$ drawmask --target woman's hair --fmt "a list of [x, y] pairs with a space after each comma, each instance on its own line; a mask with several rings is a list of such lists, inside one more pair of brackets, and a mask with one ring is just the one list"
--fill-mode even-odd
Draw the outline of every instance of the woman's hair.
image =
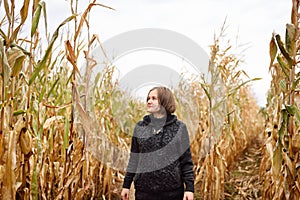
[[147, 97], [147, 101], [148, 101], [149, 95], [151, 91], [156, 90], [157, 90], [157, 95], [159, 103], [165, 110], [167, 114], [171, 114], [175, 112], [176, 108], [176, 106], [174, 96], [171, 90], [168, 88], [161, 86], [157, 86], [159, 87], [153, 87], [148, 93]]

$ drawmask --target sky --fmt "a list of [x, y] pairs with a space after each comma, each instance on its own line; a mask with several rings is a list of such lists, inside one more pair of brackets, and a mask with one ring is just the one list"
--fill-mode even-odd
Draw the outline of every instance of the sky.
[[[106, 0], [97, 2], [111, 7], [116, 10], [111, 10], [101, 7], [96, 7], [92, 8], [90, 16], [90, 32], [98, 35], [100, 40], [104, 41], [109, 39], [114, 36], [130, 30], [145, 28], [155, 28], [171, 30], [184, 35], [196, 42], [209, 54], [210, 52], [209, 46], [213, 44], [214, 34], [219, 32], [222, 25], [226, 18], [226, 37], [234, 45], [239, 45], [246, 44], [239, 49], [248, 48], [242, 53], [244, 61], [241, 66], [251, 78], [263, 78], [259, 81], [253, 82], [251, 87], [259, 105], [264, 106], [266, 102], [266, 93], [269, 87], [270, 80], [269, 67], [269, 42], [273, 32], [278, 33], [284, 38], [285, 28], [286, 23], [290, 23], [290, 17], [292, 0], [230, 0], [143, 0], [113, 1]], [[46, 0], [48, 19], [48, 24], [53, 26], [52, 34], [57, 26], [66, 18], [70, 16], [69, 1], [61, 0]], [[83, 0], [79, 0], [80, 4], [79, 9], [83, 11], [88, 1]], [[134, 58], [125, 60], [131, 63]]]

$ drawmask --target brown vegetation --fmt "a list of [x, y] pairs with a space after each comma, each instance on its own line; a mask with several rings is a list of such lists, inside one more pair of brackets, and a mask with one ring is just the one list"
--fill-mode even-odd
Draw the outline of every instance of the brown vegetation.
[[[127, 98], [125, 94], [117, 88], [117, 82], [112, 82], [115, 67], [108, 65], [105, 71], [97, 75], [97, 84], [90, 88], [89, 81], [90, 73], [96, 62], [89, 55], [96, 46], [101, 45], [97, 35], [90, 35], [88, 17], [93, 7], [99, 6], [105, 9], [113, 9], [94, 1], [84, 10], [78, 10], [77, 1], [70, 1], [70, 9], [73, 14], [60, 24], [51, 36], [47, 29], [46, 4], [42, 1], [24, 0], [20, 10], [15, 9], [15, 1], [3, 0], [2, 6], [6, 13], [5, 18], [0, 21], [0, 92], [1, 114], [0, 133], [0, 199], [118, 199], [120, 192], [130, 145], [130, 137], [134, 124], [145, 114], [141, 102]], [[191, 132], [191, 144], [195, 170], [196, 199], [212, 199], [239, 198], [243, 193], [236, 190], [245, 186], [244, 191], [249, 191], [250, 183], [258, 193], [251, 193], [255, 198], [261, 195], [262, 199], [299, 199], [299, 130], [300, 117], [297, 103], [299, 75], [296, 71], [298, 62], [299, 40], [298, 13], [299, 1], [293, 0], [292, 22], [288, 26], [284, 44], [277, 33], [273, 35], [270, 46], [272, 80], [266, 109], [261, 111], [249, 89], [248, 82], [259, 80], [249, 78], [245, 72], [239, 69], [242, 60], [237, 57], [231, 45], [223, 43], [224, 25], [219, 36], [215, 36], [211, 51], [209, 69], [212, 78], [210, 83], [197, 79], [187, 83], [183, 83], [175, 93], [178, 104], [177, 116], [181, 119], [193, 119], [199, 125]], [[238, 178], [230, 178], [241, 171], [236, 168], [239, 156], [249, 149], [254, 157], [243, 155], [246, 160], [262, 159], [259, 171], [263, 188], [256, 189], [258, 177], [252, 170], [253, 179], [248, 176], [248, 185], [239, 185]], [[250, 144], [260, 138], [264, 140], [262, 155], [252, 150]], [[87, 71], [83, 74], [78, 68], [79, 57], [84, 57]], [[30, 24], [32, 33], [21, 37], [21, 30], [25, 23]], [[44, 17], [45, 32], [39, 31]], [[257, 162], [248, 162], [253, 168], [258, 169]], [[182, 96], [190, 101], [182, 104]], [[115, 152], [112, 147], [116, 147], [120, 152]], [[61, 30], [67, 24], [69, 28]], [[29, 16], [33, 19], [30, 23]], [[82, 36], [83, 32], [88, 35]]]

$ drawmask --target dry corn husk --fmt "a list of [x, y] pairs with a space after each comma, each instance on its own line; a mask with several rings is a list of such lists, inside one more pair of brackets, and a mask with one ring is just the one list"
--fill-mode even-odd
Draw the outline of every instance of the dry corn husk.
[[2, 182], [3, 181], [4, 173], [5, 170], [3, 165], [0, 165], [0, 182]]
[[292, 144], [293, 150], [298, 151], [300, 150], [300, 134], [298, 133], [296, 134], [295, 134], [292, 140]]
[[32, 146], [32, 137], [28, 130], [26, 131], [21, 131], [20, 138], [20, 145], [22, 153], [26, 155], [31, 152]]

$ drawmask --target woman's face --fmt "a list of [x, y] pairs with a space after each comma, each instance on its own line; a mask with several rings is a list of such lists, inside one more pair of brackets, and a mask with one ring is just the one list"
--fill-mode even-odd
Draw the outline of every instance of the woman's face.
[[152, 90], [149, 94], [147, 98], [147, 112], [154, 114], [159, 112], [160, 110], [160, 106], [158, 98], [157, 91], [155, 88], [154, 90]]

